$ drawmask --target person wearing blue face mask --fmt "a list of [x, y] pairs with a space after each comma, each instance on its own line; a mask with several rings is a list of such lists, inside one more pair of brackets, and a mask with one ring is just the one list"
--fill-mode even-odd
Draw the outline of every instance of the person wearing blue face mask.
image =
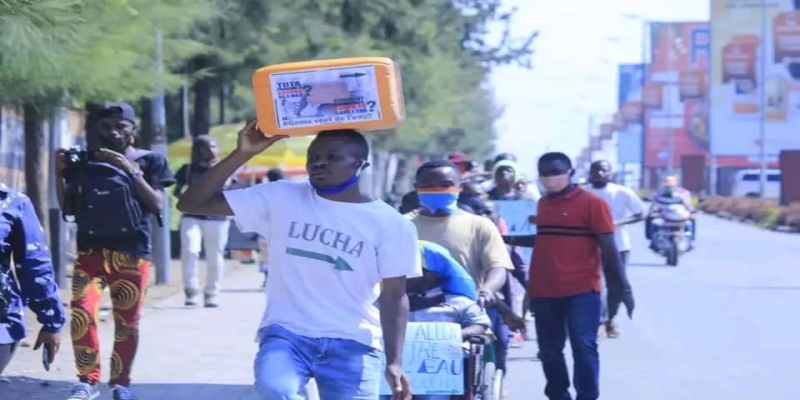
[[[498, 301], [497, 293], [501, 292], [506, 281], [508, 272], [513, 269], [511, 258], [498, 229], [489, 218], [462, 211], [458, 206], [458, 200], [462, 184], [460, 173], [456, 165], [446, 160], [428, 161], [416, 171], [415, 184], [421, 208], [407, 215], [417, 228], [419, 239], [435, 243], [447, 249], [453, 258], [467, 271], [478, 286], [478, 295], [485, 299], [491, 316], [498, 313], [494, 306]], [[505, 370], [505, 366], [498, 363], [497, 368]]]
[[[395, 399], [406, 399], [410, 394], [410, 384], [402, 369], [401, 360], [409, 309], [405, 278], [422, 274], [416, 229], [387, 203], [363, 193], [358, 186], [360, 173], [368, 167], [369, 146], [363, 134], [351, 129], [330, 130], [319, 133], [308, 148], [306, 168], [310, 180], [302, 182], [283, 180], [262, 183], [243, 189], [223, 191], [225, 180], [249, 160], [285, 136], [265, 136], [252, 121], [240, 131], [236, 150], [211, 168], [183, 193], [178, 204], [179, 211], [195, 214], [232, 216], [242, 232], [252, 232], [266, 238], [268, 245], [270, 275], [266, 285], [266, 306], [257, 337], [259, 348], [255, 362], [255, 385], [258, 400], [300, 400], [308, 379], [314, 377], [320, 398], [328, 400], [377, 400], [382, 375], [386, 378]], [[386, 359], [385, 375], [381, 373], [381, 349]]]
[[[417, 191], [415, 190], [405, 194], [402, 198], [398, 209], [401, 214], [407, 214], [420, 208], [421, 208]], [[462, 191], [457, 204], [458, 208], [463, 211], [474, 214], [480, 214], [479, 209], [476, 209], [474, 201], [465, 201], [464, 193]]]
[[462, 181], [457, 166], [446, 160], [428, 161], [416, 170], [415, 185], [419, 200], [420, 208], [406, 215], [417, 228], [419, 239], [436, 243], [449, 250], [455, 259], [464, 266], [479, 286], [480, 295], [494, 300], [494, 293], [502, 289], [505, 279], [507, 270], [512, 269], [512, 264], [501, 235], [491, 220], [481, 216], [466, 212], [459, 208], [458, 202]]

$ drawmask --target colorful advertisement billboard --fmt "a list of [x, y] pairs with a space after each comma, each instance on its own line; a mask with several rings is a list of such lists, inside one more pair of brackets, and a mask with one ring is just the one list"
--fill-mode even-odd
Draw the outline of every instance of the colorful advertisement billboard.
[[650, 23], [651, 62], [643, 90], [643, 106], [645, 110], [645, 140], [644, 163], [646, 167], [664, 167], [669, 166], [670, 142], [672, 142], [672, 166], [680, 166], [680, 160], [682, 155], [706, 155], [709, 147], [707, 79], [710, 59], [710, 39], [709, 24], [705, 22], [682, 22], [678, 23]]
[[710, 81], [710, 93], [711, 151], [713, 155], [725, 157], [736, 156], [752, 159], [759, 154], [763, 128], [767, 156], [774, 158], [784, 149], [800, 149], [800, 9], [800, 1], [788, 0], [712, 0], [712, 65]]
[[644, 112], [642, 101], [643, 95], [643, 87], [645, 80], [645, 69], [643, 64], [624, 64], [619, 66], [618, 79], [619, 83], [618, 90], [618, 106], [619, 112], [615, 117], [615, 123], [617, 131], [617, 150], [619, 162], [625, 164], [638, 164], [642, 162], [643, 151], [642, 124]]

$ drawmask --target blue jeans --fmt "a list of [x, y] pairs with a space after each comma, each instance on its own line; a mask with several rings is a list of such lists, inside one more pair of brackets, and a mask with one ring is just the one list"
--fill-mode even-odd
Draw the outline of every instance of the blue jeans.
[[573, 354], [574, 362], [574, 384], [578, 400], [595, 400], [599, 398], [599, 359], [597, 339], [598, 321], [601, 305], [600, 293], [593, 292], [560, 298], [531, 298], [531, 309], [535, 314], [535, 325], [540, 358], [546, 379], [545, 394], [549, 400], [572, 400], [569, 392], [570, 380], [563, 352], [568, 335]]
[[507, 365], [506, 363], [511, 333], [509, 328], [503, 319], [501, 313], [496, 308], [492, 307], [492, 308], [487, 309], [487, 313], [490, 318], [492, 324], [491, 329], [497, 339], [494, 341], [495, 355], [495, 365], [497, 369], [502, 370], [506, 372]]
[[328, 338], [311, 338], [297, 335], [278, 325], [270, 325], [260, 330], [260, 345], [255, 361], [255, 385], [259, 400], [305, 400], [305, 387], [312, 375], [315, 379], [319, 390], [320, 398], [327, 400], [376, 400], [379, 396], [380, 379], [383, 377], [380, 351], [364, 344], [352, 340]]

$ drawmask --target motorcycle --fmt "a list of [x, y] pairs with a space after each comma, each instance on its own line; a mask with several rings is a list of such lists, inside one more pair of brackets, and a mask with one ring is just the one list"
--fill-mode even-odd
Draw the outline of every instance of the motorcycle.
[[692, 234], [689, 225], [691, 222], [691, 216], [683, 210], [678, 209], [678, 206], [669, 206], [652, 219], [652, 229], [651, 248], [657, 253], [665, 257], [667, 266], [678, 266], [680, 256], [692, 249]]

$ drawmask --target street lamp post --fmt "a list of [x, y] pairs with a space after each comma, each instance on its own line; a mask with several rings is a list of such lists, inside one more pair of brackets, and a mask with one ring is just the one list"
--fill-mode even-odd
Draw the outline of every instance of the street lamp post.
[[639, 22], [640, 26], [640, 51], [642, 74], [641, 80], [642, 94], [641, 100], [642, 104], [640, 117], [641, 121], [641, 125], [642, 145], [641, 150], [642, 158], [640, 161], [640, 168], [639, 184], [640, 188], [644, 188], [648, 187], [650, 182], [645, 165], [644, 158], [646, 153], [647, 135], [647, 110], [644, 103], [644, 88], [647, 82], [648, 73], [649, 47], [648, 36], [650, 32], [650, 24], [652, 23], [645, 18], [637, 14], [626, 14], [622, 17], [627, 20]]
[[[672, 105], [672, 98], [673, 88], [677, 89], [677, 83], [673, 84], [671, 75], [669, 75], [670, 77], [664, 92], [670, 94], [666, 96], [665, 112], [667, 116], [668, 135], [667, 142], [668, 142], [667, 149], [667, 174], [672, 176], [674, 168], [674, 163], [675, 149], [673, 124]], [[667, 51], [667, 64], [666, 69], [671, 74], [674, 63], [674, 38], [672, 36], [673, 33], [671, 29], [669, 32], [669, 45]]]
[[[162, 206], [161, 225], [157, 224], [153, 225], [153, 253], [156, 270], [156, 284], [165, 284], [169, 282], [170, 278], [171, 245], [170, 228], [170, 207], [169, 196], [162, 189]], [[163, 37], [159, 31], [156, 38], [156, 51], [155, 58], [157, 70], [158, 90], [156, 96], [152, 99], [151, 106], [153, 129], [153, 139], [150, 150], [167, 157], [167, 144], [165, 128], [166, 124], [163, 83]]]
[[767, 106], [766, 77], [766, 68], [767, 56], [766, 43], [768, 31], [767, 4], [767, 0], [761, 0], [761, 29], [760, 36], [758, 78], [757, 86], [760, 93], [759, 144], [759, 152], [760, 174], [759, 180], [760, 196], [764, 197], [766, 193], [767, 181], [767, 169], [768, 167], [766, 137], [766, 110]]

